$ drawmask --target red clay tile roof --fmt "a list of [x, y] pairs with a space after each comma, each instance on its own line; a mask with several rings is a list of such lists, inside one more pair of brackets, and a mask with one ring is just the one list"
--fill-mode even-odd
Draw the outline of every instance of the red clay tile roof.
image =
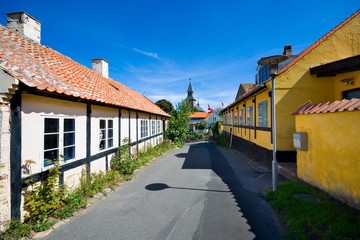
[[[309, 53], [323, 42], [329, 37], [358, 15], [360, 14], [360, 9], [353, 14], [342, 22], [311, 45], [295, 57], [292, 61], [287, 64], [282, 68], [281, 69], [278, 74], [280, 74], [284, 72]], [[230, 104], [225, 108], [220, 111], [223, 112], [237, 103], [243, 100], [247, 95], [251, 95], [253, 93], [254, 89], [257, 86], [253, 86], [255, 87], [248, 89], [248, 91], [243, 94], [240, 98], [235, 100], [234, 102]]]
[[344, 99], [340, 101], [329, 102], [323, 103], [319, 103], [315, 104], [310, 101], [309, 101], [305, 103], [296, 110], [290, 114], [293, 114], [291, 115], [304, 114], [312, 114], [340, 112], [345, 111], [349, 111], [360, 110], [360, 99], [358, 99], [354, 98], [350, 100]]
[[52, 49], [35, 42], [14, 31], [0, 25], [0, 67], [6, 72], [26, 85], [42, 91], [52, 92], [107, 104], [141, 111], [168, 117], [169, 115], [143, 95], [127, 87], [120, 83], [109, 78], [104, 78], [98, 73], [82, 65]]
[[189, 118], [200, 118], [204, 119], [208, 117], [208, 116], [212, 114], [213, 113], [203, 112], [196, 112], [191, 114], [190, 113]]
[[300, 53], [294, 60], [285, 66], [280, 70], [278, 74], [280, 74], [283, 72], [284, 72], [309, 53], [323, 42], [341, 28], [347, 23], [360, 14], [360, 9], [353, 14], [335, 27], [307, 48]]

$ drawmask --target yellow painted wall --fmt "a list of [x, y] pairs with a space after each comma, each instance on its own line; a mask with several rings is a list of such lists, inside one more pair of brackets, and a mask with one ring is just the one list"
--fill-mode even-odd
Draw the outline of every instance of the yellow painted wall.
[[[338, 92], [341, 87], [338, 82], [331, 78], [317, 78], [316, 75], [310, 75], [309, 67], [312, 67], [360, 54], [360, 15], [358, 15], [350, 21], [305, 56], [286, 71], [278, 75], [275, 80], [276, 94], [277, 133], [277, 150], [293, 150], [292, 135], [295, 129], [295, 122], [294, 117], [289, 114], [307, 101], [320, 102], [332, 101], [341, 99]], [[359, 84], [358, 80], [355, 84]]]
[[[357, 88], [360, 88], [360, 71], [356, 71], [352, 72], [336, 75], [335, 79], [334, 77], [335, 87], [335, 93], [334, 91], [335, 100], [339, 100], [343, 99], [343, 97], [342, 92]], [[346, 78], [351, 79], [353, 82], [353, 84], [350, 84], [345, 86], [341, 80], [346, 79]]]
[[359, 135], [360, 131], [360, 110], [350, 112], [348, 111], [342, 112], [300, 115], [296, 115], [296, 131], [301, 132], [306, 132], [308, 136], [308, 151], [297, 151], [297, 174], [299, 178], [330, 193], [334, 196], [356, 207], [360, 208], [360, 176], [359, 172], [360, 168], [360, 139]]
[[[224, 116], [229, 115], [232, 120], [231, 125], [234, 123], [234, 116], [238, 116], [238, 122], [235, 126], [223, 126], [223, 130], [230, 133], [230, 129], [233, 128], [233, 135], [248, 141], [252, 142], [257, 145], [272, 150], [271, 137], [271, 131], [265, 131], [257, 129], [256, 132], [256, 139], [255, 136], [255, 130], [246, 128], [243, 126], [238, 126], [240, 121], [240, 117], [239, 110], [243, 109], [245, 126], [247, 126], [247, 119], [246, 121], [247, 114], [246, 110], [248, 106], [253, 106], [253, 126], [258, 126], [258, 118], [259, 114], [258, 103], [263, 102], [261, 101], [268, 100], [268, 105], [267, 114], [268, 124], [266, 127], [271, 128], [271, 100], [269, 96], [269, 92], [266, 88], [265, 90], [259, 93], [255, 97], [251, 97], [235, 105], [228, 111], [224, 113]], [[254, 99], [256, 99], [256, 103], [253, 102]]]

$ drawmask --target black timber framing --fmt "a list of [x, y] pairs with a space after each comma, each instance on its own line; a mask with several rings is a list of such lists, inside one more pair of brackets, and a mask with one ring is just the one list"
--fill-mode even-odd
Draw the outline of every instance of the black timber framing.
[[11, 103], [11, 111], [10, 115], [11, 119], [10, 128], [11, 135], [10, 144], [10, 175], [11, 197], [11, 220], [20, 220], [21, 193], [22, 190], [21, 185], [21, 165], [22, 161], [21, 154], [22, 145], [21, 126], [21, 90], [18, 90], [12, 98]]
[[322, 77], [335, 76], [338, 74], [356, 71], [360, 69], [360, 55], [356, 55], [358, 56], [355, 56], [343, 59], [325, 64], [310, 68], [310, 74], [316, 74], [318, 78], [319, 77]]
[[86, 171], [88, 179], [90, 178], [91, 172], [90, 168], [91, 146], [91, 113], [92, 115], [91, 104], [89, 103], [87, 103], [86, 108], [87, 106], [86, 117]]
[[[34, 183], [41, 181], [47, 178], [49, 171], [45, 171], [23, 178], [21, 173], [22, 169], [21, 165], [22, 161], [21, 151], [22, 149], [22, 139], [21, 135], [22, 129], [22, 120], [21, 115], [22, 103], [22, 94], [29, 94], [61, 100], [81, 103], [86, 104], [86, 157], [72, 162], [67, 163], [61, 166], [61, 174], [59, 178], [59, 183], [64, 184], [64, 172], [66, 171], [86, 164], [86, 171], [88, 176], [90, 176], [90, 163], [98, 159], [105, 157], [107, 166], [109, 163], [109, 155], [117, 152], [117, 148], [110, 149], [92, 156], [91, 155], [91, 116], [92, 112], [91, 108], [92, 104], [100, 106], [116, 108], [119, 109], [119, 147], [121, 144], [121, 125], [122, 109], [129, 110], [129, 139], [131, 135], [131, 110], [126, 108], [122, 108], [112, 105], [99, 103], [95, 101], [81, 99], [79, 98], [53, 93], [44, 92], [24, 85], [25, 84], [19, 83], [19, 88], [13, 96], [10, 105], [11, 110], [10, 115], [11, 119], [10, 128], [11, 133], [10, 140], [10, 174], [11, 200], [11, 219], [16, 220], [20, 220], [21, 216], [21, 193], [23, 188], [28, 186], [27, 180], [32, 179]], [[164, 135], [164, 130], [163, 132], [137, 141], [130, 144], [132, 146], [137, 145], [142, 142], [157, 136]], [[136, 111], [137, 117], [139, 112], [141, 113], [144, 111]], [[165, 119], [163, 123], [165, 126]]]
[[[48, 173], [47, 169], [46, 171], [40, 172], [19, 180], [20, 183], [21, 181], [20, 187], [24, 187], [28, 186], [27, 181], [27, 180], [31, 179], [33, 183], [35, 183], [43, 180], [47, 178], [48, 174]], [[83, 158], [78, 160], [67, 163], [63, 165], [61, 165], [61, 169], [62, 174], [66, 171], [76, 168], [85, 164], [87, 160], [87, 158]], [[107, 150], [91, 156], [90, 155], [89, 162], [92, 162], [101, 158], [105, 157], [109, 158], [109, 155], [116, 153], [118, 149], [117, 148], [114, 148]], [[164, 135], [162, 134], [164, 133], [160, 133], [150, 137], [144, 138], [136, 142], [131, 143], [130, 146], [135, 146], [141, 143], [149, 140], [156, 137]]]

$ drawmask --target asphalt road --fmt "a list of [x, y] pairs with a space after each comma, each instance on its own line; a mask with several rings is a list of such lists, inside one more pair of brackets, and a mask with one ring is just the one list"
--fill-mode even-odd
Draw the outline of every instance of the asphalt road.
[[243, 161], [243, 156], [232, 150], [221, 148], [206, 142], [187, 144], [181, 149], [173, 150], [139, 172], [136, 177], [109, 194], [107, 198], [98, 202], [64, 225], [56, 229], [49, 235], [43, 239], [70, 239], [74, 240], [85, 239], [124, 239], [129, 240], [156, 239], [225, 239], [281, 239], [279, 230], [270, 208], [262, 198], [260, 192], [271, 186], [271, 173], [255, 170]]

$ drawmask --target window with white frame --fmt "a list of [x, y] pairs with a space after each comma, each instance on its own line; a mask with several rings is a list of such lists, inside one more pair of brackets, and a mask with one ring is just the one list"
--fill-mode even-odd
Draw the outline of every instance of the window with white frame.
[[44, 167], [50, 166], [54, 163], [53, 160], [70, 160], [75, 158], [75, 118], [68, 118], [44, 117], [44, 140], [43, 147], [44, 145], [43, 154], [43, 163]]
[[151, 120], [151, 134], [154, 135], [156, 134], [156, 121], [155, 120]]
[[99, 124], [99, 150], [102, 150], [113, 147], [113, 120], [111, 119], [100, 119]]
[[161, 133], [161, 120], [157, 120], [157, 133]]
[[148, 120], [141, 120], [141, 125], [140, 123], [141, 129], [140, 127], [141, 138], [149, 137], [148, 136]]

